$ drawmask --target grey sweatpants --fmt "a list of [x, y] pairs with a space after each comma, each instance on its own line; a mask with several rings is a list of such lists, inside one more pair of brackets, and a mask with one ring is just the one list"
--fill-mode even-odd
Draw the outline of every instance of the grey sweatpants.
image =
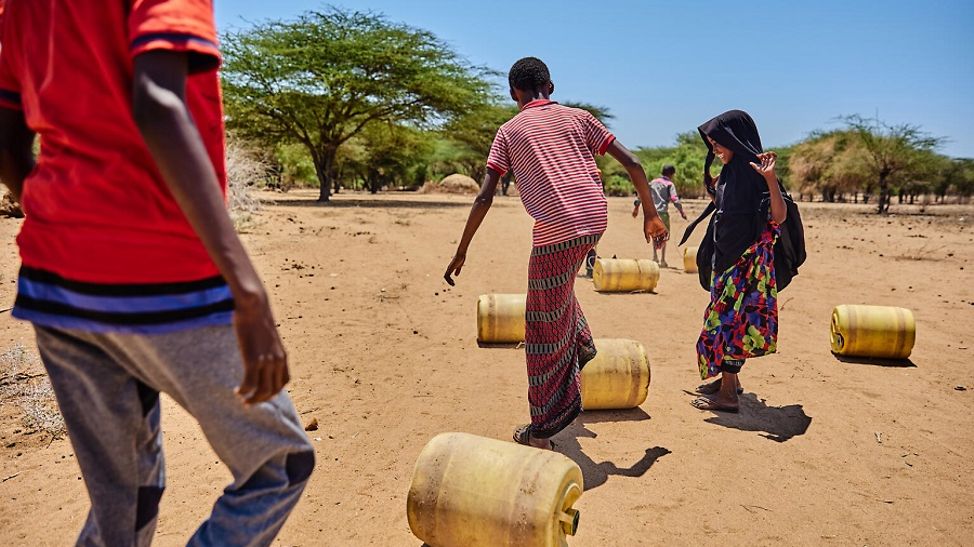
[[76, 544], [87, 546], [139, 546], [151, 544], [165, 482], [160, 419], [159, 391], [169, 395], [198, 421], [210, 445], [231, 472], [234, 480], [217, 500], [208, 519], [195, 532], [188, 545], [270, 545], [298, 500], [314, 466], [314, 453], [288, 395], [283, 391], [270, 401], [246, 408], [232, 391], [242, 382], [243, 366], [232, 327], [208, 327], [156, 335], [104, 333], [52, 329], [35, 325], [38, 347], [53, 386], [89, 494], [91, 509]]

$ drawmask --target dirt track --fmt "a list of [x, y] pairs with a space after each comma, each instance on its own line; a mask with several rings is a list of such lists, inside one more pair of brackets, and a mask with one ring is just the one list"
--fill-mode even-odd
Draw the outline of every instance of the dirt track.
[[[563, 452], [583, 466], [586, 486], [579, 533], [572, 546], [683, 544], [969, 545], [974, 534], [972, 490], [974, 439], [974, 285], [974, 208], [933, 208], [934, 216], [873, 217], [862, 207], [803, 204], [810, 259], [792, 285], [780, 295], [780, 354], [748, 363], [741, 377], [747, 391], [740, 416], [719, 415], [690, 408], [688, 391], [698, 384], [693, 349], [707, 297], [694, 276], [672, 268], [663, 271], [657, 295], [599, 295], [581, 278], [576, 289], [596, 336], [641, 340], [650, 353], [653, 377], [648, 401], [635, 411], [590, 413], [555, 439]], [[440, 278], [460, 233], [471, 199], [430, 195], [338, 196], [331, 207], [317, 207], [310, 192], [271, 195], [279, 204], [267, 207], [246, 240], [270, 289], [292, 361], [291, 393], [304, 419], [318, 418], [320, 430], [310, 433], [318, 453], [318, 466], [304, 497], [279, 538], [280, 545], [419, 545], [406, 524], [405, 499], [415, 458], [427, 440], [441, 431], [462, 431], [503, 439], [527, 416], [523, 354], [514, 349], [479, 349], [475, 339], [475, 302], [479, 293], [524, 291], [531, 222], [515, 198], [498, 198], [472, 248], [457, 287], [450, 290]], [[74, 540], [88, 503], [68, 441], [23, 434], [12, 405], [0, 405], [0, 544], [64, 545]], [[229, 478], [189, 417], [167, 399], [164, 420], [169, 481], [158, 526], [156, 545], [183, 545]], [[919, 332], [910, 368], [840, 362], [829, 353], [828, 324], [832, 306], [841, 303], [900, 305], [915, 310]], [[610, 226], [598, 249], [602, 255], [645, 256], [649, 252], [630, 213], [630, 200], [610, 200]], [[19, 222], [0, 218], [0, 310], [12, 303], [17, 264], [13, 238]], [[0, 315], [0, 350], [17, 341], [31, 344], [30, 328], [4, 313]], [[669, 263], [681, 265], [674, 241]], [[703, 202], [689, 202], [690, 215], [702, 210]], [[673, 213], [674, 233], [686, 225]]]

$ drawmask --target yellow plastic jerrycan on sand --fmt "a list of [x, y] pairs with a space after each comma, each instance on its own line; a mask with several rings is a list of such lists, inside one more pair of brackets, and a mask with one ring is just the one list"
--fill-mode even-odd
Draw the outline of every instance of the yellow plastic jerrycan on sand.
[[915, 342], [916, 321], [911, 310], [905, 308], [863, 305], [839, 305], [833, 309], [831, 325], [831, 347], [834, 354], [842, 356], [887, 359], [905, 359], [909, 357]]
[[525, 324], [526, 294], [486, 294], [479, 297], [477, 309], [477, 323], [478, 341], [486, 343], [516, 343], [525, 341]]
[[694, 273], [698, 272], [698, 268], [696, 262], [697, 247], [689, 247], [689, 246], [684, 249], [683, 258], [684, 270], [688, 273]]
[[633, 340], [621, 339], [595, 339], [595, 345], [598, 352], [595, 358], [581, 370], [581, 391], [582, 405], [585, 410], [612, 409], [628, 409], [637, 407], [646, 400], [650, 381], [650, 370], [648, 358], [644, 346], [640, 343]]
[[596, 260], [594, 268], [593, 279], [595, 290], [601, 292], [620, 292], [651, 291], [656, 288], [660, 275], [659, 265], [650, 259], [600, 259]]
[[559, 547], [567, 546], [566, 535], [575, 535], [579, 514], [572, 506], [583, 493], [583, 476], [578, 464], [558, 453], [463, 433], [443, 433], [433, 438], [419, 454], [407, 500], [407, 520], [414, 535], [432, 547], [494, 547], [498, 546]]

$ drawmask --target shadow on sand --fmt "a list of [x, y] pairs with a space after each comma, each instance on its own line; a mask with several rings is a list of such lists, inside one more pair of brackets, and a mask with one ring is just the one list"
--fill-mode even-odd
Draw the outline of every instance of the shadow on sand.
[[359, 207], [363, 208], [412, 209], [470, 208], [471, 204], [462, 202], [434, 201], [399, 199], [388, 199], [374, 198], [334, 199], [328, 202], [321, 202], [315, 199], [279, 197], [265, 203], [271, 207], [277, 206], [288, 207], [342, 208], [352, 208]]
[[606, 483], [610, 475], [629, 477], [639, 477], [645, 474], [656, 462], [661, 457], [671, 453], [669, 449], [658, 446], [646, 449], [639, 460], [627, 467], [620, 468], [615, 462], [605, 461], [597, 463], [582, 450], [579, 438], [596, 438], [597, 434], [585, 427], [587, 423], [595, 423], [648, 421], [651, 417], [640, 408], [621, 411], [596, 411], [582, 412], [576, 421], [553, 439], [556, 445], [556, 450], [576, 462], [582, 470], [585, 490], [589, 491]]
[[[764, 399], [759, 400], [753, 393], [745, 393], [740, 396], [740, 412], [736, 414], [723, 412], [714, 412], [714, 416], [705, 420], [706, 422], [743, 431], [751, 431], [760, 432], [762, 437], [778, 442], [785, 442], [794, 437], [804, 435], [811, 424], [812, 418], [805, 413], [802, 405], [789, 405], [778, 407], [768, 405]], [[695, 397], [700, 397], [697, 393], [685, 392]]]
[[859, 357], [849, 357], [832, 354], [836, 359], [842, 363], [855, 364], [861, 364], [886, 367], [901, 368], [916, 368], [917, 366], [911, 359], [879, 359]]

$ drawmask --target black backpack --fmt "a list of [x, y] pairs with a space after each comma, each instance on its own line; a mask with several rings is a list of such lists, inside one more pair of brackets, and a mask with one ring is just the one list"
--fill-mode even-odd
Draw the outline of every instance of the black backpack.
[[[807, 258], [804, 237], [804, 230], [798, 206], [786, 192], [782, 191], [783, 198], [787, 209], [787, 218], [781, 226], [781, 233], [774, 246], [774, 259], [776, 286], [779, 292], [789, 285], [794, 276], [798, 275], [798, 269]], [[688, 226], [680, 243], [682, 247], [696, 226], [706, 218], [711, 216], [706, 233], [697, 250], [696, 259], [700, 284], [703, 289], [709, 292], [711, 288], [713, 258], [714, 254], [714, 239], [715, 219], [712, 215], [716, 210], [716, 206], [711, 202], [703, 213], [692, 223]], [[762, 230], [770, 207], [770, 197], [766, 196], [762, 200], [755, 215], [763, 222], [755, 222]]]

